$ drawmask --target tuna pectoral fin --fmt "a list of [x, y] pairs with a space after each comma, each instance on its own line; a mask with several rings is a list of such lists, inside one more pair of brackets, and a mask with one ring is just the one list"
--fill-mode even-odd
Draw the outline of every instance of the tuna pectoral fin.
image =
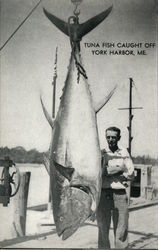
[[53, 130], [54, 126], [55, 119], [52, 119], [45, 107], [43, 101], [42, 102], [42, 98], [40, 95], [40, 99], [43, 111], [46, 118], [48, 122], [52, 128]]
[[110, 99], [113, 95], [117, 87], [117, 85], [115, 85], [115, 86], [112, 90], [108, 95], [109, 96], [107, 96], [100, 102], [99, 102], [95, 108], [95, 112], [98, 113]]
[[74, 171], [74, 168], [69, 167], [65, 167], [54, 161], [54, 165], [55, 165], [57, 171], [63, 176], [70, 181], [71, 181], [71, 177]]

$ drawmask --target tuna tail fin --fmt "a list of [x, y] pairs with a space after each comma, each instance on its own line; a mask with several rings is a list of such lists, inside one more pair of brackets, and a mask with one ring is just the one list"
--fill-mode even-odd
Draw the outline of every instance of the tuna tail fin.
[[[80, 39], [82, 39], [82, 37], [92, 30], [104, 20], [110, 13], [112, 9], [112, 6], [106, 10], [95, 16], [85, 22], [81, 24], [78, 23], [77, 25], [79, 26], [74, 31], [72, 27], [72, 32], [76, 32], [77, 37]], [[48, 19], [59, 29], [65, 34], [68, 36], [69, 36], [69, 28], [68, 23], [60, 19], [54, 15], [50, 13], [44, 8], [43, 9], [43, 10]]]
[[95, 108], [95, 112], [98, 113], [104, 106], [111, 98], [113, 95], [117, 87], [117, 85], [115, 85], [115, 86], [107, 96], [100, 102], [99, 102]]
[[68, 25], [67, 23], [57, 17], [50, 13], [44, 8], [43, 9], [43, 10], [48, 19], [59, 29], [68, 36], [69, 36]]
[[51, 117], [46, 109], [42, 100], [42, 98], [40, 95], [40, 99], [42, 106], [43, 111], [46, 118], [52, 129], [54, 128], [55, 119], [51, 119], [53, 118]]
[[79, 30], [79, 37], [82, 37], [88, 33], [101, 23], [110, 13], [112, 9], [113, 6], [109, 7], [108, 9], [93, 17], [82, 24], [81, 25], [80, 29]]

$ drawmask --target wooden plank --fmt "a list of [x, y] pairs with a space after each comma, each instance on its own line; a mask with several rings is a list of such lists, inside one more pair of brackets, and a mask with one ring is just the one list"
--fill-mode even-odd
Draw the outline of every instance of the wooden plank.
[[[20, 237], [25, 235], [26, 231], [26, 220], [27, 202], [28, 198], [29, 184], [30, 180], [31, 172], [22, 172], [24, 173], [20, 173], [20, 180], [21, 178], [19, 190], [17, 194], [15, 195], [14, 200], [14, 216], [12, 228], [12, 233], [13, 237]], [[16, 180], [15, 181], [16, 183]]]

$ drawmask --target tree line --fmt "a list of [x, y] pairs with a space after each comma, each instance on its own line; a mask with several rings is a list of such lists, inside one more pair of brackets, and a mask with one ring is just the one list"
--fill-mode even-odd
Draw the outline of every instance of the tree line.
[[0, 150], [0, 158], [2, 159], [7, 156], [9, 156], [11, 160], [16, 163], [36, 163], [40, 164], [43, 163], [43, 153], [38, 152], [36, 149], [32, 149], [28, 151], [23, 147], [19, 146], [18, 147], [12, 148], [11, 149], [7, 147], [1, 147]]
[[[43, 156], [45, 152], [39, 152], [35, 149], [32, 149], [27, 151], [24, 147], [19, 146], [17, 147], [12, 148], [4, 147], [0, 147], [0, 159], [4, 159], [5, 156], [9, 156], [15, 163], [33, 163], [42, 164], [43, 162]], [[142, 155], [144, 156], [140, 156], [132, 157], [134, 163], [137, 164], [142, 164], [157, 165], [158, 167], [158, 159], [153, 158], [148, 155]]]

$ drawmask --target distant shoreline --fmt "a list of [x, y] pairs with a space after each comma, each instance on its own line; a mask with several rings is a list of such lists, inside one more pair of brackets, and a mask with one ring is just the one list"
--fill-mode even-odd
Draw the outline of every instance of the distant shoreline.
[[[49, 152], [39, 152], [39, 151], [35, 149], [27, 150], [23, 147], [22, 146], [18, 146], [18, 147], [11, 148], [5, 147], [0, 147], [0, 159], [2, 159], [7, 156], [8, 156], [16, 163], [26, 163], [39, 164], [43, 164], [43, 158], [44, 154], [46, 154]], [[134, 164], [142, 164], [155, 166], [156, 164], [158, 167], [158, 157], [157, 159], [148, 155], [144, 155], [142, 156], [137, 156], [132, 157]]]

